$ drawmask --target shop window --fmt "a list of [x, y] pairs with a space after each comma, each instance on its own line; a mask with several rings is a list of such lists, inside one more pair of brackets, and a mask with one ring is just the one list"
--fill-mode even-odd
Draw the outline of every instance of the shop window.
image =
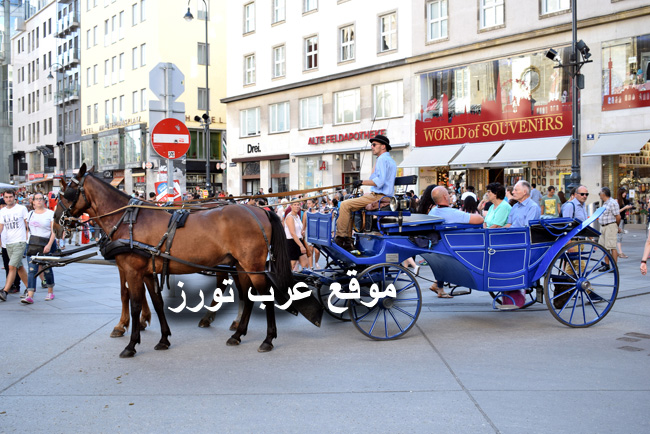
[[335, 124], [343, 124], [356, 122], [360, 122], [360, 89], [353, 89], [340, 92], [334, 93], [334, 100]]
[[125, 132], [125, 163], [130, 164], [142, 162], [143, 150], [143, 145], [142, 141], [144, 137], [140, 128]]
[[373, 86], [373, 109], [374, 107], [373, 119], [378, 119], [402, 116], [403, 114], [403, 83], [401, 80], [393, 82], [380, 84]]
[[289, 159], [284, 159], [282, 160], [273, 160], [270, 162], [271, 180], [271, 186], [274, 193], [277, 193], [289, 191], [289, 165], [290, 167]]
[[323, 171], [318, 170], [320, 157], [312, 156], [299, 158], [298, 163], [298, 189], [307, 189], [321, 187], [323, 186]]
[[300, 100], [300, 128], [303, 129], [322, 127], [323, 123], [323, 100], [322, 95], [306, 98]]
[[604, 111], [644, 107], [650, 106], [650, 34], [634, 37], [604, 42], [602, 46], [602, 107]]
[[379, 51], [384, 52], [397, 49], [397, 20], [396, 13], [391, 13], [380, 17], [379, 18]]
[[260, 174], [260, 163], [259, 161], [256, 161], [252, 162], [247, 162], [243, 163], [243, 168], [242, 175], [245, 176], [259, 176]]

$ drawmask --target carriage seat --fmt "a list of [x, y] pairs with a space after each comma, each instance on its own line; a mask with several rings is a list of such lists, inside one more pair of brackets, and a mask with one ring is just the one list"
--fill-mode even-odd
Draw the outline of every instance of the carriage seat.
[[[387, 210], [391, 200], [391, 196], [384, 196], [379, 200], [367, 205], [365, 208], [366, 211]], [[396, 187], [403, 187], [399, 189], [405, 191], [407, 186], [417, 184], [417, 175], [410, 175], [406, 176], [396, 177], [394, 185]]]

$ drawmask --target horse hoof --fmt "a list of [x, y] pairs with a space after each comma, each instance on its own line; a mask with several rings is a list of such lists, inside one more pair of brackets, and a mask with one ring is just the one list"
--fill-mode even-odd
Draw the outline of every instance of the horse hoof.
[[239, 345], [241, 341], [238, 339], [232, 337], [228, 339], [227, 344], [229, 346], [237, 346]]
[[111, 338], [123, 337], [125, 332], [125, 330], [121, 330], [117, 328], [114, 328], [110, 335]]
[[136, 352], [136, 350], [125, 349], [120, 353], [119, 357], [122, 358], [131, 358], [135, 356]]
[[239, 322], [235, 321], [234, 320], [230, 326], [229, 330], [232, 331], [236, 331], [239, 325]]
[[156, 350], [167, 350], [170, 346], [170, 344], [168, 343], [163, 343], [159, 342], [154, 348]]
[[258, 349], [258, 352], [262, 353], [271, 351], [273, 349], [273, 345], [268, 343], [264, 343], [266, 342], [262, 343]]
[[209, 321], [205, 319], [201, 319], [198, 324], [198, 327], [205, 328], [207, 328], [211, 326], [210, 321]]

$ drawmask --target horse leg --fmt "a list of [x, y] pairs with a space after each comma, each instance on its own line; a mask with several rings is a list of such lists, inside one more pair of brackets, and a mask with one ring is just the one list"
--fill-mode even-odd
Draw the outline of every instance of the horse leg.
[[[146, 296], [143, 296], [142, 305], [142, 313], [140, 319], [140, 326], [141, 330], [144, 330], [148, 327], [146, 326], [151, 324], [151, 311], [147, 302]], [[149, 284], [147, 284], [147, 288], [154, 288]]]
[[114, 338], [123, 336], [128, 328], [130, 323], [129, 310], [129, 296], [128, 289], [126, 286], [126, 281], [121, 270], [119, 274], [120, 278], [120, 287], [122, 306], [121, 316], [119, 321], [111, 333], [110, 337]]
[[258, 352], [267, 352], [273, 349], [272, 339], [277, 338], [277, 329], [275, 319], [274, 302], [270, 302], [265, 302], [266, 309], [265, 307], [267, 322], [267, 334], [266, 338], [263, 342], [258, 349]]
[[[203, 316], [199, 322], [198, 327], [205, 328], [209, 327], [214, 320], [216, 316], [216, 311], [214, 312], [208, 310], [204, 316]], [[216, 287], [219, 287], [220, 283], [227, 278], [227, 273], [216, 273]], [[214, 307], [217, 303], [213, 297], [210, 307]]]
[[140, 277], [139, 279], [135, 270], [129, 270], [130, 272], [126, 277], [126, 282], [128, 285], [128, 291], [130, 298], [131, 315], [133, 325], [131, 335], [130, 342], [120, 354], [120, 358], [125, 358], [134, 357], [136, 352], [135, 346], [140, 343], [140, 324], [139, 319], [142, 308], [142, 300], [144, 297], [144, 284]]
[[[254, 303], [248, 298], [247, 293], [243, 288], [251, 287], [252, 283], [249, 275], [243, 274], [239, 274], [236, 280], [237, 287], [239, 291], [240, 300], [244, 300], [244, 308], [239, 323], [235, 332], [227, 341], [227, 345], [231, 346], [238, 345], [241, 341], [241, 336], [246, 334]], [[238, 271], [243, 271], [239, 266]]]
[[236, 331], [242, 318], [243, 312], [245, 305], [245, 300], [246, 294], [242, 291], [242, 287], [236, 274], [233, 279], [235, 283], [238, 293], [239, 302], [238, 303], [238, 313], [236, 318], [231, 324], [229, 331]]
[[164, 304], [161, 292], [156, 292], [153, 282], [153, 275], [146, 275], [144, 278], [153, 305], [160, 322], [161, 332], [161, 338], [158, 344], [153, 348], [156, 350], [167, 350], [171, 345], [168, 337], [172, 335], [164, 312]]

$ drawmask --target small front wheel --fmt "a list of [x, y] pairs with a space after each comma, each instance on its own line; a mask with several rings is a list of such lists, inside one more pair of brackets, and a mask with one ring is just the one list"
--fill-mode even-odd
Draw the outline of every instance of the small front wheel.
[[415, 324], [420, 313], [422, 304], [422, 298], [419, 284], [412, 273], [400, 265], [384, 263], [369, 267], [356, 277], [360, 287], [360, 297], [351, 299], [348, 305], [352, 322], [359, 331], [372, 339], [379, 340], [388, 340], [400, 337], [409, 331]]
[[588, 241], [577, 241], [567, 245], [555, 256], [545, 276], [544, 291], [547, 306], [554, 317], [563, 324], [572, 327], [588, 327], [603, 319], [610, 311], [613, 306], [617, 296], [619, 287], [619, 272], [617, 266], [608, 250], [598, 244]]

